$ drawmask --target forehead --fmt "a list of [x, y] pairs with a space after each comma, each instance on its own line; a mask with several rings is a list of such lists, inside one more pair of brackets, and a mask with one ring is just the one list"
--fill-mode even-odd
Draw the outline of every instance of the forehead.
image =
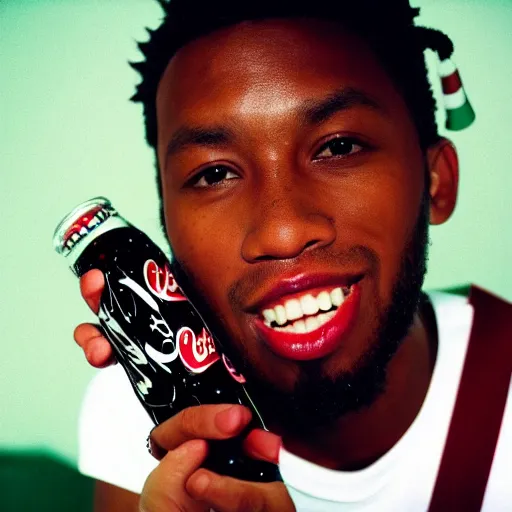
[[185, 123], [207, 123], [221, 115], [226, 121], [232, 115], [260, 116], [267, 119], [292, 111], [295, 106], [305, 100], [318, 98], [344, 87], [361, 90], [390, 110], [404, 110], [402, 99], [387, 74], [363, 39], [343, 28], [340, 24], [316, 20], [269, 20], [244, 23], [217, 31], [194, 41], [179, 50], [171, 60], [160, 82], [157, 93], [157, 115], [159, 135]]

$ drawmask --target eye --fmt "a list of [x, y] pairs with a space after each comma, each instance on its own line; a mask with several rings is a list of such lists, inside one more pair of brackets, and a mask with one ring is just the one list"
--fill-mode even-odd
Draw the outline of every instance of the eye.
[[330, 140], [322, 146], [316, 154], [315, 159], [323, 159], [348, 156], [360, 152], [364, 147], [354, 139], [346, 137], [337, 137]]
[[223, 165], [214, 165], [200, 172], [189, 181], [188, 186], [196, 188], [203, 188], [212, 187], [221, 184], [222, 182], [239, 178], [239, 176], [228, 167]]

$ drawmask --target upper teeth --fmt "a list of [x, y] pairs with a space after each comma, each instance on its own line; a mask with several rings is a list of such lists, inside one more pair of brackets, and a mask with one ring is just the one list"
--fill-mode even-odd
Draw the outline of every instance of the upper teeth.
[[315, 315], [320, 311], [329, 311], [333, 306], [338, 307], [343, 303], [345, 296], [341, 286], [330, 291], [325, 290], [320, 292], [316, 297], [309, 293], [297, 298], [288, 300], [281, 304], [276, 305], [275, 307], [263, 310], [262, 314], [268, 327], [273, 322], [282, 325], [300, 319], [305, 316]]

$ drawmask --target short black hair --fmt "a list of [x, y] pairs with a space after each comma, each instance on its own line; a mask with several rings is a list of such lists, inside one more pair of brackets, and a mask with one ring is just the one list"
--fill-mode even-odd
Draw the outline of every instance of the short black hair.
[[442, 61], [453, 53], [453, 44], [449, 37], [440, 31], [415, 25], [414, 20], [420, 9], [411, 7], [408, 0], [281, 0], [157, 0], [164, 12], [162, 23], [156, 30], [147, 29], [149, 33], [149, 40], [138, 45], [144, 56], [144, 61], [129, 64], [140, 73], [142, 80], [131, 100], [142, 103], [147, 143], [155, 150], [157, 145], [156, 94], [159, 82], [170, 60], [177, 51], [189, 42], [216, 30], [243, 22], [281, 18], [309, 18], [338, 22], [367, 41], [403, 96], [416, 126], [421, 147], [425, 149], [440, 139], [435, 118], [436, 104], [428, 77], [424, 54], [425, 49], [435, 50]]

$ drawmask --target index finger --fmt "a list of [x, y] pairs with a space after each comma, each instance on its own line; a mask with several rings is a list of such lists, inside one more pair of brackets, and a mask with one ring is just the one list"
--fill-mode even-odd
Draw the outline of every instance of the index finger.
[[192, 439], [215, 439], [219, 440], [231, 438], [239, 434], [247, 425], [252, 417], [249, 409], [240, 405], [230, 404], [206, 404], [197, 406], [188, 407], [153, 429], [150, 435], [150, 451], [159, 460], [165, 453], [176, 448], [183, 443]]
[[98, 313], [99, 309], [100, 298], [104, 288], [105, 282], [103, 273], [99, 269], [94, 269], [89, 271], [80, 278], [80, 289], [82, 296], [92, 311], [96, 314]]
[[273, 463], [278, 464], [279, 453], [281, 445], [281, 438], [271, 432], [260, 429], [253, 429], [246, 437], [243, 442], [244, 451], [253, 458]]

